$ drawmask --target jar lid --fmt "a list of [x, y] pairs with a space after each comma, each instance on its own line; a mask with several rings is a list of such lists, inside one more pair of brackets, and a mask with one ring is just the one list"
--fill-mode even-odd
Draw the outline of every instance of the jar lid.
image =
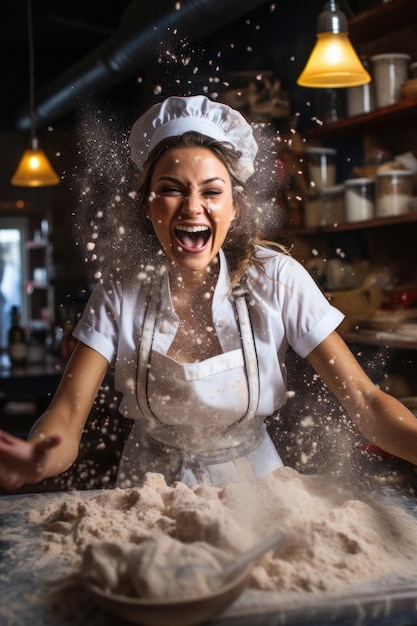
[[323, 147], [308, 147], [304, 150], [309, 154], [319, 154], [336, 155], [337, 152], [336, 149]]
[[386, 171], [377, 172], [377, 176], [379, 177], [384, 176], [410, 176], [412, 177], [414, 175], [412, 171], [408, 170], [384, 170]]
[[347, 186], [355, 186], [359, 185], [372, 184], [374, 183], [374, 179], [370, 178], [351, 178], [353, 179], [348, 179], [344, 181], [344, 185]]
[[401, 53], [385, 53], [381, 54], [378, 54], [371, 57], [372, 62], [380, 60], [395, 59], [410, 60], [411, 58], [409, 54]]

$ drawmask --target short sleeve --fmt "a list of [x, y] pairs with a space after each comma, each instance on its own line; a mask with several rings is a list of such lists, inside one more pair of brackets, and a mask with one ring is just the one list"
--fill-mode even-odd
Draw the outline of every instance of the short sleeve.
[[89, 299], [82, 315], [73, 332], [74, 337], [85, 344], [98, 352], [103, 356], [112, 364], [116, 355], [119, 332], [119, 326], [121, 302], [121, 284], [110, 278], [104, 278], [95, 287]]
[[289, 344], [297, 354], [304, 358], [332, 332], [337, 328], [344, 318], [343, 313], [332, 305], [307, 270], [296, 260], [289, 255], [276, 254], [266, 265], [265, 269], [267, 276], [273, 277], [273, 281], [268, 281], [271, 292], [269, 296], [271, 304], [280, 311], [285, 334]]

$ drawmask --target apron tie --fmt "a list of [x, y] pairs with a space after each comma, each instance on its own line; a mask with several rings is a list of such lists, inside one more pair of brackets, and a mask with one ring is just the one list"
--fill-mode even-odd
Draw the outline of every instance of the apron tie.
[[167, 444], [155, 439], [148, 434], [144, 434], [140, 438], [139, 444], [148, 450], [155, 456], [165, 459], [169, 468], [169, 481], [171, 482], [175, 480], [190, 483], [190, 476], [194, 475], [201, 482], [207, 481], [211, 482], [207, 466], [221, 464], [245, 456], [258, 447], [265, 437], [265, 432], [261, 423], [249, 441], [243, 442], [235, 446], [224, 449], [210, 451], [206, 454], [197, 455], [180, 448]]

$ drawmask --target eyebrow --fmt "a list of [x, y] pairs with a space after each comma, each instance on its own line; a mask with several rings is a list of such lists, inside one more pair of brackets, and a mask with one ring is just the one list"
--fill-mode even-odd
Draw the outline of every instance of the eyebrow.
[[[163, 181], [165, 180], [176, 183], [180, 184], [184, 184], [180, 180], [168, 175], [164, 175], [157, 179], [157, 182]], [[205, 179], [198, 184], [202, 185], [207, 184], [218, 181], [223, 182], [225, 185], [226, 183], [227, 182], [220, 177], [213, 177], [211, 178]]]

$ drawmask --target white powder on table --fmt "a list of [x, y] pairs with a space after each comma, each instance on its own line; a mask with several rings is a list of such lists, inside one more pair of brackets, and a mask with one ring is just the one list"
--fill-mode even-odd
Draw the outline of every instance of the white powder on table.
[[[159, 474], [148, 474], [143, 487], [124, 490], [118, 489], [105, 491], [88, 499], [67, 493], [63, 502], [50, 504], [40, 512], [29, 512], [30, 522], [43, 525], [43, 545], [50, 555], [72, 561], [76, 570], [81, 570], [82, 564], [103, 588], [134, 596], [140, 594], [157, 597], [174, 589], [170, 577], [160, 577], [157, 573], [170, 566], [174, 555], [176, 568], [192, 560], [204, 561], [215, 569], [266, 536], [280, 530], [287, 536], [285, 545], [262, 558], [253, 570], [249, 584], [251, 589], [315, 593], [339, 591], [349, 585], [397, 574], [406, 577], [417, 577], [417, 521], [399, 507], [379, 504], [366, 497], [358, 498], [327, 477], [303, 476], [289, 468], [282, 468], [262, 479], [223, 487], [201, 486], [190, 488], [180, 483], [168, 486]], [[145, 539], [155, 541], [159, 536], [161, 543], [156, 560], [146, 556], [146, 576], [136, 557]], [[195, 580], [196, 589], [183, 589], [181, 593], [190, 597], [200, 591], [205, 581]], [[126, 564], [129, 560], [131, 571], [128, 575]], [[90, 558], [95, 551], [96, 562]]]
[[188, 599], [205, 596], [220, 587], [220, 572], [227, 559], [221, 550], [204, 542], [183, 543], [163, 533], [156, 532], [138, 545], [103, 542], [96, 542], [88, 546], [84, 554], [82, 565], [84, 579], [101, 589], [119, 595], [151, 599]]

